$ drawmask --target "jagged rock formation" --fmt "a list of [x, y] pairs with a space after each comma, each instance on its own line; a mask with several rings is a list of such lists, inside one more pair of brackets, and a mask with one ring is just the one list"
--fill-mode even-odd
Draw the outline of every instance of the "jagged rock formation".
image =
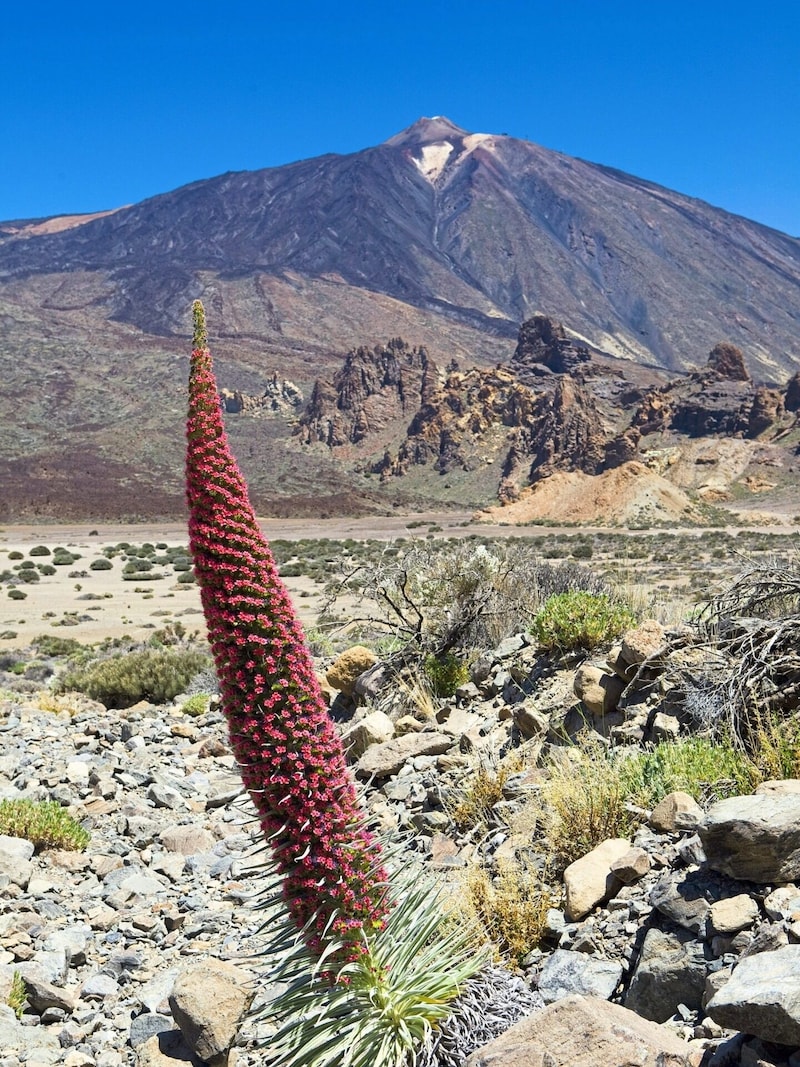
[[356, 445], [385, 428], [394, 419], [406, 417], [424, 403], [436, 371], [423, 347], [413, 348], [400, 338], [394, 338], [384, 346], [379, 345], [372, 349], [362, 346], [349, 352], [342, 367], [328, 384], [318, 379], [313, 388], [308, 407], [301, 417], [297, 432], [305, 444], [320, 442], [332, 448], [351, 444]]
[[[442, 476], [456, 472], [479, 479], [493, 479], [498, 501], [507, 506], [553, 475], [600, 475], [627, 466], [639, 500], [669, 500], [669, 506], [697, 517], [682, 489], [699, 489], [702, 500], [719, 503], [729, 495], [719, 470], [707, 486], [670, 468], [681, 441], [729, 440], [768, 441], [792, 430], [786, 402], [800, 404], [799, 374], [785, 391], [753, 383], [740, 349], [721, 342], [710, 351], [706, 366], [685, 376], [665, 378], [593, 350], [573, 339], [561, 324], [540, 313], [521, 325], [517, 347], [508, 363], [489, 370], [452, 365], [443, 373], [424, 351], [392, 346], [353, 350], [332, 382], [318, 381], [298, 429], [305, 443], [322, 442], [335, 449], [358, 447], [368, 470], [379, 475], [384, 484], [400, 478], [424, 478], [424, 469]], [[750, 493], [776, 487], [759, 472], [744, 476], [741, 483]], [[716, 458], [698, 455], [693, 465], [704, 468], [716, 464]], [[782, 465], [775, 451], [761, 454], [761, 462]], [[670, 464], [661, 461], [665, 441], [672, 447]], [[664, 479], [673, 479], [676, 494]]]
[[238, 390], [220, 389], [220, 397], [224, 411], [228, 414], [244, 414], [252, 416], [271, 416], [276, 415], [285, 416], [295, 414], [302, 405], [304, 400], [303, 392], [292, 381], [279, 378], [276, 370], [266, 383], [263, 394], [259, 395], [251, 395]]
[[733, 345], [722, 343], [715, 346], [709, 354], [706, 367], [683, 378], [678, 378], [645, 397], [633, 418], [632, 425], [644, 435], [669, 430], [691, 437], [704, 437], [718, 435], [753, 438], [767, 430], [784, 411], [784, 403], [780, 391], [762, 386], [755, 386], [746, 368], [742, 352]]

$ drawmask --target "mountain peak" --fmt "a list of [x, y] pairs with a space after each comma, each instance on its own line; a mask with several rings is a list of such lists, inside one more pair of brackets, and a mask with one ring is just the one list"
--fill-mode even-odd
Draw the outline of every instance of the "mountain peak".
[[410, 126], [391, 137], [384, 143], [393, 146], [419, 145], [438, 142], [453, 138], [462, 138], [469, 135], [469, 131], [458, 126], [444, 116], [420, 117]]

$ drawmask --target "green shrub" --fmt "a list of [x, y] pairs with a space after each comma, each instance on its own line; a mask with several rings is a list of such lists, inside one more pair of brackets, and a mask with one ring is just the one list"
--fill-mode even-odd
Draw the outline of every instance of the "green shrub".
[[91, 838], [87, 831], [55, 801], [36, 802], [26, 799], [14, 799], [0, 801], [0, 833], [29, 840], [37, 849], [57, 848], [71, 850], [83, 850]]
[[67, 566], [75, 562], [76, 557], [69, 553], [54, 553], [52, 560], [53, 566]]
[[458, 688], [469, 680], [469, 672], [466, 664], [449, 651], [440, 657], [429, 655], [424, 662], [424, 670], [431, 684], [433, 694], [440, 698], [453, 696]]
[[138, 573], [149, 572], [152, 568], [153, 564], [148, 559], [143, 559], [135, 558], [126, 563], [123, 569], [123, 576], [134, 575]]
[[94, 560], [89, 564], [89, 569], [96, 571], [112, 569], [113, 565], [110, 559], [105, 557], [101, 557]]
[[14, 970], [7, 998], [7, 1005], [12, 1008], [17, 1018], [21, 1018], [27, 1001], [27, 994], [25, 982], [18, 970]]
[[209, 666], [209, 658], [205, 653], [192, 649], [147, 649], [114, 656], [84, 665], [65, 674], [60, 681], [59, 688], [61, 692], [72, 690], [79, 691], [103, 703], [106, 707], [126, 708], [144, 699], [157, 704], [166, 703], [182, 692], [195, 674]]
[[192, 566], [192, 561], [188, 558], [184, 556], [180, 556], [173, 558], [172, 567], [176, 572], [183, 571], [189, 571]]
[[32, 560], [25, 560], [18, 565], [18, 569], [21, 571], [35, 569], [37, 564]]
[[17, 580], [23, 583], [28, 584], [38, 582], [40, 578], [39, 572], [35, 569], [30, 569], [20, 570], [17, 576]]
[[198, 717], [205, 714], [208, 710], [210, 701], [210, 695], [206, 693], [199, 693], [190, 697], [182, 704], [180, 709], [183, 713], [193, 717]]
[[40, 574], [44, 576], [48, 576], [52, 575], [56, 573], [55, 567], [51, 564], [38, 564], [38, 570]]
[[186, 572], [178, 575], [177, 580], [178, 584], [188, 585], [189, 584], [196, 584], [196, 579], [194, 573]]
[[24, 558], [23, 553], [17, 550], [13, 550], [8, 553], [8, 560], [20, 560]]
[[31, 548], [29, 552], [29, 556], [47, 556], [51, 555], [50, 549], [44, 545], [38, 545]]
[[52, 657], [69, 655], [84, 648], [79, 641], [75, 639], [46, 634], [35, 637], [31, 642], [32, 646], [42, 655]]
[[608, 595], [577, 591], [571, 591], [550, 596], [533, 620], [532, 630], [541, 647], [550, 650], [592, 649], [619, 636], [635, 622], [634, 616], [627, 608], [613, 601]]
[[20, 589], [16, 588], [12, 588], [8, 590], [8, 597], [14, 600], [22, 600], [27, 597], [27, 593]]
[[632, 755], [620, 764], [620, 780], [625, 793], [637, 805], [652, 807], [669, 793], [678, 790], [689, 793], [698, 801], [714, 800], [749, 793], [758, 783], [758, 773], [742, 749], [725, 740], [713, 740], [702, 737], [686, 737], [673, 742], [660, 742], [653, 749]]

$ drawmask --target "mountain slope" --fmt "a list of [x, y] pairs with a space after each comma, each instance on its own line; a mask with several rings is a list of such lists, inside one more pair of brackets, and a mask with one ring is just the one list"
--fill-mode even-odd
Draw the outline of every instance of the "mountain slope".
[[[349, 348], [399, 338], [428, 350], [438, 365], [491, 366], [511, 358], [520, 322], [539, 310], [559, 319], [578, 340], [633, 362], [677, 372], [701, 366], [709, 350], [722, 339], [738, 345], [754, 378], [783, 384], [800, 364], [800, 241], [647, 182], [509, 137], [468, 133], [443, 118], [421, 120], [384, 143], [349, 155], [330, 155], [254, 172], [228, 173], [108, 213], [0, 223], [0, 413], [5, 431], [0, 470], [6, 488], [3, 521], [21, 513], [60, 514], [67, 506], [100, 515], [178, 514], [182, 510], [183, 396], [190, 302], [200, 296], [207, 306], [222, 387], [258, 397], [276, 373], [310, 396], [316, 378], [333, 376]], [[299, 446], [284, 415], [273, 419], [232, 419], [246, 473], [262, 509], [281, 510], [354, 506], [355, 495], [369, 501], [369, 490], [332, 457]]]

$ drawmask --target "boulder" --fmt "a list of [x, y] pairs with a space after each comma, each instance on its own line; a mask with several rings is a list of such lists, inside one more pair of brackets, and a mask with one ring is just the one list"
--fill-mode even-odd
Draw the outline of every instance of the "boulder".
[[757, 902], [746, 894], [740, 894], [733, 897], [726, 898], [712, 903], [710, 910], [710, 921], [713, 932], [717, 934], [730, 935], [752, 927], [759, 917], [759, 908]]
[[665, 629], [655, 620], [646, 620], [639, 626], [626, 632], [621, 640], [620, 658], [630, 666], [637, 666], [663, 648], [665, 641]]
[[743, 1031], [766, 1040], [790, 1046], [800, 1046], [800, 945], [793, 944], [769, 952], [764, 952], [743, 958], [734, 969], [730, 979], [715, 994], [706, 1007], [708, 1015], [721, 1026]]
[[611, 864], [611, 872], [625, 885], [631, 885], [648, 873], [651, 867], [651, 861], [649, 855], [644, 849], [637, 847], [631, 847], [627, 852]]
[[230, 1047], [236, 1035], [238, 1026], [253, 996], [246, 973], [231, 964], [218, 960], [208, 959], [185, 968], [178, 974], [169, 997], [170, 1010], [181, 1031], [185, 1043], [201, 1060], [211, 1061], [224, 1055]]
[[601, 716], [614, 710], [625, 687], [625, 682], [615, 674], [608, 674], [595, 664], [584, 664], [577, 670], [573, 684], [573, 691], [593, 716]]
[[690, 794], [680, 791], [676, 791], [667, 795], [654, 807], [649, 820], [651, 827], [661, 833], [671, 833], [681, 829], [695, 829], [703, 817], [703, 810]]
[[700, 1009], [705, 989], [706, 963], [704, 946], [687, 931], [680, 929], [673, 932], [665, 932], [657, 928], [651, 928], [645, 937], [638, 963], [632, 977], [624, 1002], [626, 1006], [645, 1019], [663, 1023], [674, 1015], [681, 1003], [692, 1011]]
[[613, 994], [622, 976], [622, 965], [615, 961], [596, 958], [583, 952], [557, 949], [548, 959], [540, 973], [537, 988], [545, 1003], [549, 1004], [573, 994], [593, 996], [608, 1000]]
[[358, 759], [372, 745], [386, 742], [394, 736], [394, 726], [390, 718], [383, 711], [375, 710], [350, 726], [342, 735], [342, 742], [346, 751], [351, 758]]
[[564, 872], [565, 900], [565, 911], [569, 921], [575, 921], [583, 918], [598, 904], [614, 895], [621, 884], [611, 870], [612, 864], [628, 852], [632, 844], [624, 839], [609, 839], [594, 848], [591, 852], [570, 864]]
[[522, 1019], [500, 1036], [473, 1053], [465, 1060], [464, 1067], [617, 1067], [621, 1064], [633, 1067], [688, 1067], [690, 1047], [666, 1029], [643, 1019], [625, 1008], [597, 998], [572, 995]]
[[397, 773], [408, 760], [420, 755], [438, 755], [447, 751], [454, 743], [453, 736], [438, 732], [425, 731], [418, 733], [408, 733], [383, 743], [370, 746], [356, 764], [356, 772], [359, 777], [381, 779]]
[[709, 867], [736, 879], [771, 884], [792, 882], [800, 879], [800, 794], [763, 793], [754, 795], [733, 797], [716, 803], [710, 808], [698, 829]]
[[361, 675], [376, 664], [378, 658], [372, 650], [364, 646], [357, 645], [343, 651], [326, 673], [326, 679], [329, 685], [350, 698], [354, 695], [356, 681]]

